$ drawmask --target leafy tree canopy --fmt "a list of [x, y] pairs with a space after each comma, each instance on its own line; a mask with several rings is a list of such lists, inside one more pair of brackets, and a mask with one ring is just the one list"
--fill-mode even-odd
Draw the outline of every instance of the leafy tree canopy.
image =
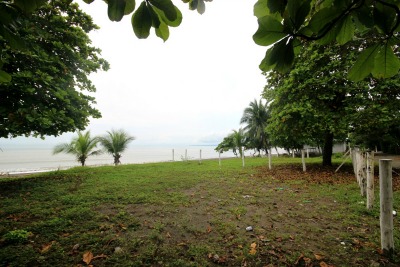
[[395, 0], [277, 0], [258, 0], [254, 7], [254, 13], [258, 20], [259, 27], [253, 38], [256, 43], [263, 46], [271, 46], [267, 52], [259, 67], [265, 72], [273, 69], [284, 72], [289, 71], [299, 51], [298, 48], [303, 40], [314, 41], [322, 45], [336, 42], [341, 45], [356, 39], [362, 39], [371, 33], [379, 37], [359, 54], [358, 58], [348, 74], [348, 78], [355, 81], [361, 80], [371, 73], [376, 78], [389, 78], [399, 73], [400, 62], [393, 50], [399, 44], [398, 35], [400, 23], [400, 2]]
[[[99, 56], [100, 50], [90, 45], [90, 40], [87, 33], [97, 28], [90, 16], [82, 12], [77, 5], [68, 0], [40, 1], [19, 1], [1, 1], [0, 8], [0, 35], [1, 59], [0, 88], [0, 137], [18, 136], [23, 135], [30, 136], [57, 135], [66, 132], [84, 129], [89, 122], [89, 117], [100, 118], [100, 112], [92, 106], [95, 102], [94, 98], [83, 91], [94, 92], [95, 88], [89, 79], [87, 75], [101, 69], [105, 70], [109, 68], [108, 63]], [[12, 20], [15, 11], [19, 8], [28, 11], [37, 7], [41, 7], [29, 16], [19, 15], [16, 20]]]
[[243, 149], [247, 147], [248, 143], [248, 139], [246, 134], [242, 128], [238, 129], [240, 130], [232, 130], [232, 133], [225, 137], [221, 143], [215, 148], [216, 151], [221, 152], [225, 152], [231, 150], [232, 150], [235, 155], [237, 156], [239, 152], [239, 154], [241, 158], [243, 154]]
[[398, 85], [400, 81], [397, 76], [382, 80], [371, 78], [358, 82], [354, 82], [347, 79], [347, 73], [354, 63], [360, 46], [364, 45], [364, 41], [359, 40], [348, 43], [344, 46], [334, 45], [326, 45], [322, 46], [317, 44], [305, 45], [296, 59], [293, 67], [289, 73], [284, 74], [274, 71], [267, 73], [268, 83], [264, 90], [264, 96], [268, 101], [271, 114], [267, 129], [273, 144], [281, 147], [295, 149], [301, 148], [305, 145], [317, 145], [323, 147], [323, 165], [331, 165], [332, 145], [334, 140], [343, 140], [351, 133], [353, 137], [353, 144], [359, 145], [362, 137], [377, 135], [381, 136], [397, 123], [400, 116], [399, 101], [400, 92]]
[[242, 119], [241, 117], [240, 123], [246, 125], [243, 129], [248, 139], [248, 143], [247, 147], [256, 149], [260, 153], [261, 149], [267, 152], [270, 146], [268, 138], [266, 131], [267, 122], [270, 116], [267, 105], [263, 104], [261, 100], [253, 100], [249, 105], [243, 112]]

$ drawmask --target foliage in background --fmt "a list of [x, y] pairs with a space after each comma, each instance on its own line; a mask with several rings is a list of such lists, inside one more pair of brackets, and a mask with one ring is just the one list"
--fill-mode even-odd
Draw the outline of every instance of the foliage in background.
[[[101, 117], [100, 113], [94, 106], [95, 98], [83, 92], [94, 92], [95, 88], [88, 76], [92, 73], [101, 70], [106, 70], [110, 67], [107, 62], [99, 57], [100, 50], [90, 45], [91, 41], [88, 36], [89, 32], [98, 28], [93, 22], [91, 17], [80, 10], [77, 5], [67, 0], [57, 0], [41, 4], [39, 9], [29, 15], [20, 14], [16, 20], [12, 20], [14, 14], [20, 9], [10, 7], [14, 5], [30, 6], [43, 1], [13, 1], [0, 1], [0, 39], [1, 57], [0, 90], [0, 137], [13, 137], [23, 135], [27, 136], [32, 135], [37, 136], [52, 135], [57, 136], [65, 132], [82, 130], [88, 125], [90, 117], [97, 118]], [[8, 79], [4, 72], [13, 77]], [[10, 23], [7, 27], [6, 22]]]
[[365, 45], [364, 41], [353, 41], [344, 46], [332, 45], [304, 45], [289, 74], [283, 74], [273, 71], [266, 74], [268, 83], [264, 90], [264, 97], [268, 100], [271, 116], [267, 129], [273, 144], [282, 148], [298, 149], [306, 145], [313, 145], [323, 148], [324, 160], [323, 165], [331, 165], [332, 146], [335, 141], [343, 141], [350, 135], [351, 144], [368, 146], [369, 148], [382, 147], [379, 143], [383, 136], [394, 140], [396, 136], [389, 137], [392, 128], [399, 123], [400, 115], [399, 101], [400, 95], [399, 76], [382, 80], [371, 78], [356, 83], [351, 81], [347, 77], [347, 73], [355, 61], [357, 50]]
[[108, 153], [112, 155], [114, 159], [114, 164], [117, 165], [121, 163], [120, 159], [122, 156], [121, 154], [125, 151], [128, 145], [131, 141], [135, 140], [135, 137], [131, 136], [123, 130], [122, 129], [120, 130], [115, 130], [107, 131], [107, 134], [98, 138], [98, 139], [100, 143], [103, 147], [106, 153]]
[[349, 141], [354, 144], [365, 148], [374, 150], [376, 148], [387, 153], [391, 153], [400, 154], [400, 133], [399, 129], [400, 121], [400, 82], [399, 75], [391, 78], [380, 80], [370, 79], [369, 82], [359, 87], [355, 99], [358, 103], [357, 112], [350, 114], [351, 118]]
[[270, 116], [268, 108], [266, 104], [263, 104], [261, 98], [259, 101], [255, 100], [249, 104], [249, 106], [244, 110], [240, 123], [246, 125], [243, 129], [248, 139], [247, 148], [254, 149], [258, 152], [259, 156], [261, 151], [263, 151], [267, 153], [270, 146], [269, 138], [266, 131], [267, 122]]
[[223, 140], [215, 149], [216, 151], [221, 152], [225, 152], [231, 150], [236, 155], [234, 156], [238, 156], [238, 152], [241, 158], [244, 152], [244, 151], [248, 146], [249, 141], [244, 129], [240, 128], [239, 130], [232, 130], [232, 133], [227, 136]]
[[264, 90], [264, 96], [269, 104], [271, 115], [267, 129], [274, 145], [288, 149], [301, 149], [305, 145], [313, 145], [323, 148], [324, 160], [322, 165], [331, 165], [332, 148], [334, 141], [342, 141], [346, 138], [348, 131], [348, 115], [356, 111], [356, 107], [348, 101], [356, 85], [346, 79], [346, 71], [352, 62], [349, 58], [351, 52], [343, 46], [331, 46], [305, 45], [297, 59], [293, 68], [288, 74], [281, 74], [275, 71], [267, 73], [267, 84]]
[[101, 154], [103, 152], [99, 149], [97, 149], [97, 145], [100, 140], [96, 137], [92, 138], [90, 135], [90, 131], [84, 132], [86, 133], [78, 132], [77, 136], [73, 138], [70, 143], [65, 143], [57, 145], [53, 150], [53, 154], [64, 153], [71, 154], [76, 156], [78, 162], [80, 162], [82, 166], [85, 166], [86, 159], [90, 156], [97, 155]]

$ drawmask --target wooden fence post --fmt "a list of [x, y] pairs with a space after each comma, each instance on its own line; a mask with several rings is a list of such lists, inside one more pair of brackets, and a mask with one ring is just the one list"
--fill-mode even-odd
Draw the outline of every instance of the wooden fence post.
[[305, 152], [303, 148], [301, 151], [302, 160], [303, 172], [306, 172], [305, 156]]
[[185, 151], [185, 161], [188, 161], [187, 150], [186, 148]]
[[373, 208], [374, 202], [374, 152], [367, 152], [367, 209], [369, 210]]
[[172, 149], [172, 161], [174, 161], [174, 149]]
[[219, 151], [219, 167], [221, 167], [221, 151]]
[[388, 159], [381, 159], [379, 162], [379, 169], [380, 191], [380, 219], [381, 241], [381, 246], [383, 253], [389, 257], [393, 255], [394, 249], [393, 226], [393, 200], [392, 177], [392, 160]]

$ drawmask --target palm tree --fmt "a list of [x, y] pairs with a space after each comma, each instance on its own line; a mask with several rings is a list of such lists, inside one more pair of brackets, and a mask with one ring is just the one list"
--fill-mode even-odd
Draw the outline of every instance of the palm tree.
[[121, 130], [116, 131], [112, 130], [107, 132], [107, 135], [100, 137], [99, 136], [99, 141], [103, 147], [105, 151], [106, 152], [112, 155], [114, 159], [114, 164], [117, 165], [121, 163], [119, 159], [123, 156], [120, 154], [126, 150], [127, 146], [131, 141], [135, 140], [135, 137], [131, 136], [121, 129]]
[[94, 155], [98, 155], [103, 152], [100, 150], [94, 150], [97, 148], [98, 138], [92, 138], [90, 135], [90, 130], [85, 133], [78, 132], [78, 136], [72, 139], [71, 143], [65, 143], [57, 145], [53, 150], [53, 154], [64, 153], [71, 154], [75, 155], [78, 161], [83, 166], [85, 166], [85, 162], [88, 157]]
[[267, 122], [270, 116], [267, 105], [264, 105], [260, 99], [258, 103], [256, 99], [252, 102], [250, 102], [249, 106], [244, 111], [242, 117], [240, 121], [241, 124], [248, 124], [243, 128], [251, 141], [253, 147], [260, 153], [260, 150], [268, 151], [269, 144], [267, 135], [266, 130]]
[[245, 134], [242, 128], [238, 129], [240, 130], [231, 130], [234, 131], [227, 136], [223, 139], [223, 141], [214, 149], [217, 151], [222, 153], [223, 152], [227, 151], [232, 150], [235, 156], [238, 156], [238, 151], [241, 158], [242, 156], [243, 151], [243, 147], [247, 147], [247, 139]]
[[233, 129], [233, 133], [231, 133], [231, 138], [232, 136], [234, 146], [233, 150], [235, 150], [237, 149], [241, 158], [244, 152], [243, 149], [244, 148], [247, 146], [247, 137], [244, 131], [244, 129], [240, 128], [238, 131], [234, 130]]

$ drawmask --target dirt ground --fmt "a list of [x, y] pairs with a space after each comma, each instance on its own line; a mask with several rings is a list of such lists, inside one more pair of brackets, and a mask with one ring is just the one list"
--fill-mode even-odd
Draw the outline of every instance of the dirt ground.
[[[156, 233], [155, 242], [158, 255], [165, 255], [151, 266], [163, 266], [169, 253], [184, 258], [191, 258], [193, 262], [199, 262], [201, 255], [208, 255], [208, 266], [323, 266], [400, 266], [382, 255], [379, 244], [379, 220], [376, 216], [365, 211], [363, 201], [341, 192], [335, 192], [335, 185], [339, 184], [348, 185], [355, 184], [355, 179], [350, 166], [335, 175], [334, 169], [320, 169], [314, 166], [304, 174], [299, 166], [278, 166], [271, 170], [263, 167], [258, 169], [257, 173], [245, 180], [239, 179], [237, 183], [228, 183], [223, 179], [213, 185], [201, 184], [184, 192], [189, 199], [187, 206], [173, 207], [166, 205], [129, 205], [128, 210], [131, 215], [137, 218], [142, 226], [128, 237], [140, 243]], [[138, 261], [146, 252], [146, 246], [137, 245], [133, 255]], [[396, 176], [394, 180], [395, 190], [400, 189], [400, 179]], [[109, 216], [113, 216], [112, 212], [105, 207], [101, 211]], [[321, 192], [316, 191], [319, 184]], [[358, 211], [354, 213], [354, 205]], [[396, 227], [400, 226], [396, 219]], [[175, 249], [179, 252], [170, 252]]]

